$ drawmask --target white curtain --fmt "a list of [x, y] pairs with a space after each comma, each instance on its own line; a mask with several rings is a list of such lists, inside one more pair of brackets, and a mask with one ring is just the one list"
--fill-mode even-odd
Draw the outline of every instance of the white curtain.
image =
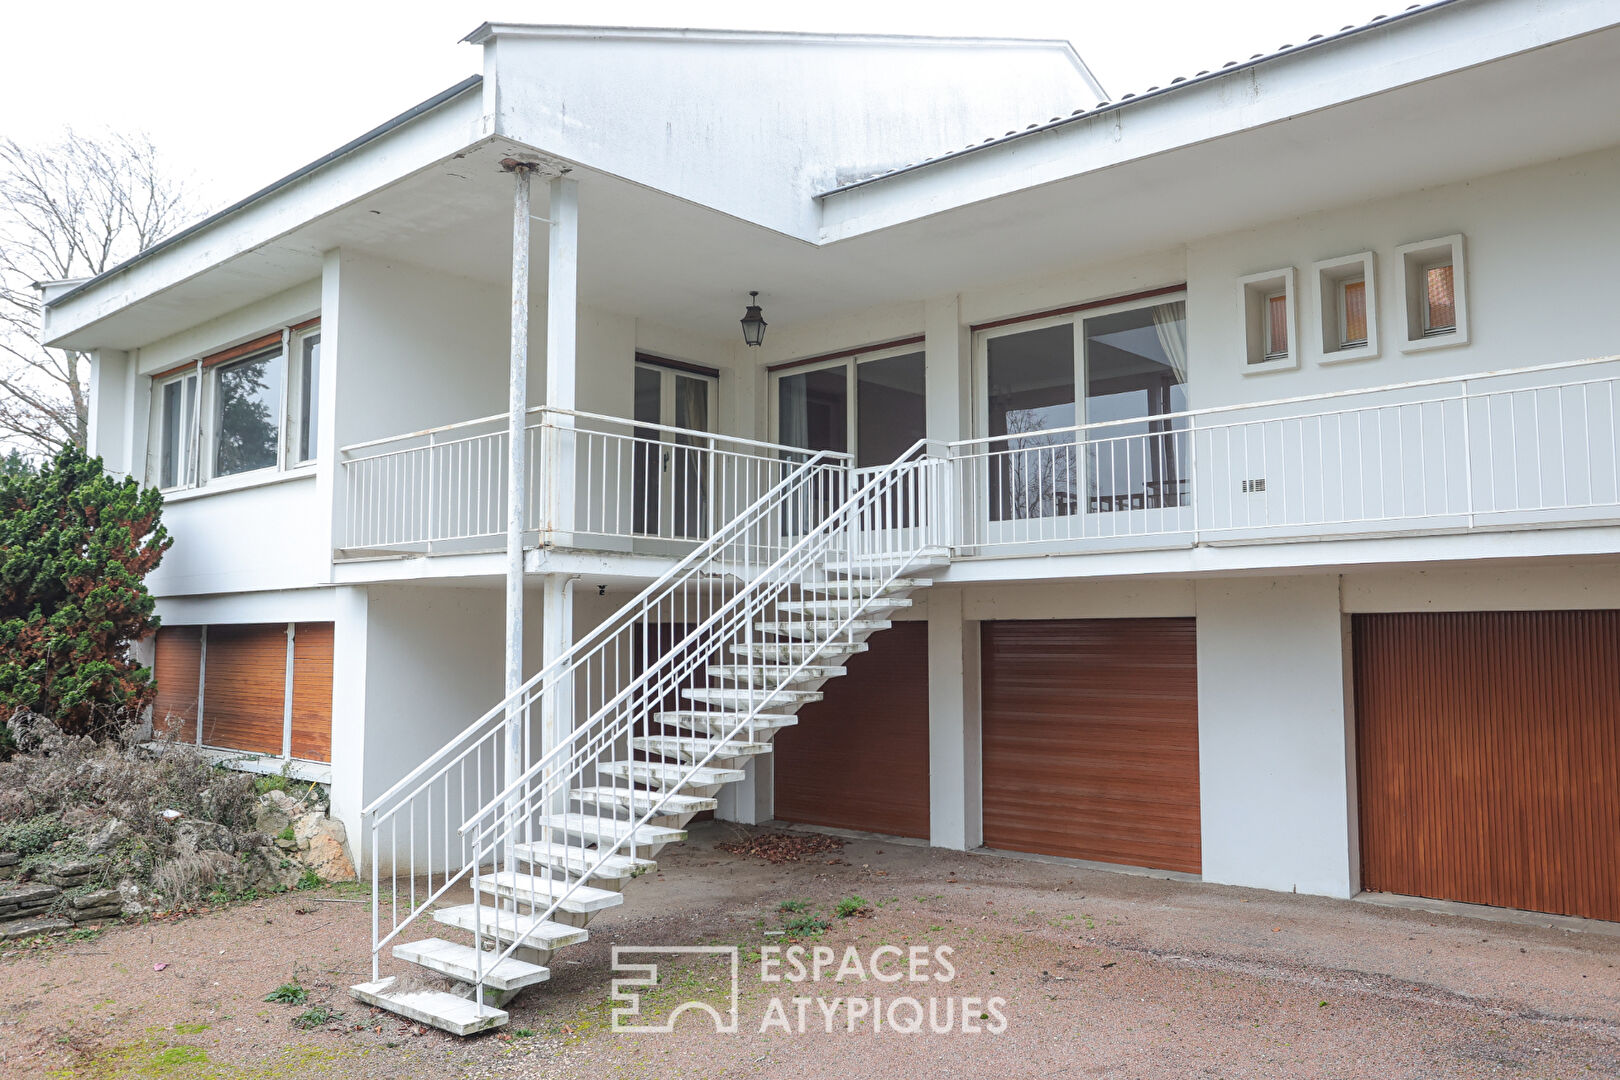
[[1177, 384], [1187, 383], [1186, 306], [1185, 301], [1174, 301], [1152, 307], [1152, 316], [1158, 340], [1175, 374]]
[[780, 442], [788, 446], [807, 447], [809, 439], [808, 424], [808, 380], [802, 375], [782, 377], [779, 381], [779, 432]]

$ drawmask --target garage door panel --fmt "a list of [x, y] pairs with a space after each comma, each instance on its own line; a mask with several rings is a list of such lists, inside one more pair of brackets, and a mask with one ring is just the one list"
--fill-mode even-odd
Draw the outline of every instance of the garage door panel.
[[823, 701], [800, 707], [797, 726], [781, 730], [775, 737], [775, 815], [783, 820], [925, 839], [930, 831], [929, 783], [927, 623], [907, 620], [868, 638], [868, 651], [852, 655], [844, 662], [848, 673], [825, 684]]
[[1196, 628], [1192, 619], [986, 622], [982, 629], [984, 756], [984, 833], [987, 846], [1198, 873], [1201, 869], [1196, 694]]
[[1620, 616], [1618, 611], [1426, 613], [1356, 616], [1354, 627], [1363, 888], [1375, 890], [1620, 920]]

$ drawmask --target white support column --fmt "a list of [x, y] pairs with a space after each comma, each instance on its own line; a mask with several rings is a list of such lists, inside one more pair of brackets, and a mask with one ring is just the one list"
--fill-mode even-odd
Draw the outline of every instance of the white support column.
[[331, 815], [344, 822], [355, 867], [365, 870], [372, 857], [361, 811], [369, 799], [381, 794], [395, 778], [374, 774], [368, 787], [366, 773], [367, 737], [367, 686], [369, 653], [368, 634], [370, 622], [368, 589], [360, 585], [335, 588], [331, 768]]
[[[577, 408], [577, 373], [578, 181], [560, 175], [550, 181], [550, 236], [547, 285], [546, 406], [569, 411]], [[552, 428], [546, 450], [552, 460], [546, 461], [548, 504], [544, 509], [553, 544], [570, 544], [576, 503], [574, 417], [551, 414], [547, 419]]]
[[930, 842], [934, 846], [964, 851], [982, 845], [982, 750], [980, 696], [979, 623], [964, 619], [962, 589], [936, 585], [928, 590], [929, 755], [930, 759]]
[[[507, 517], [504, 686], [506, 696], [512, 696], [523, 683], [523, 613], [526, 438], [531, 192], [532, 165], [518, 162], [511, 167], [515, 183], [512, 249], [507, 488]], [[517, 720], [520, 709], [509, 703], [506, 756], [508, 782], [526, 770], [522, 733]]]
[[1203, 880], [1211, 882], [1336, 897], [1351, 897], [1359, 888], [1353, 697], [1349, 679], [1348, 621], [1342, 613], [1339, 580], [1334, 574], [1276, 578], [1215, 578], [1197, 583], [1198, 716]]
[[126, 451], [129, 421], [128, 372], [131, 366], [129, 353], [118, 350], [104, 349], [91, 353], [88, 398], [87, 448], [89, 455], [102, 457], [106, 470], [115, 475], [128, 475], [135, 471]]
[[[576, 577], [549, 573], [542, 579], [541, 661], [542, 667], [548, 666], [572, 647], [574, 639], [574, 588]], [[573, 726], [574, 702], [570, 684], [566, 681], [560, 681], [556, 691], [545, 696], [540, 712], [535, 751], [537, 757], [557, 745]], [[558, 813], [567, 808], [559, 806]]]
[[926, 301], [924, 307], [925, 391], [925, 433], [930, 440], [950, 442], [971, 436], [971, 355], [970, 332], [961, 322], [959, 298], [955, 295]]

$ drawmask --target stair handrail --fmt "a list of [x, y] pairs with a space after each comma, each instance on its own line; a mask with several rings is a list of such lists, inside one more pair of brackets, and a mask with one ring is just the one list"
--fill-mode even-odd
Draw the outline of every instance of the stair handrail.
[[[836, 488], [846, 482], [850, 455], [831, 451], [805, 451], [806, 459], [614, 613], [452, 739], [445, 746], [366, 807], [372, 868], [373, 980], [378, 977], [380, 950], [470, 872], [465, 840], [461, 840], [460, 852], [453, 860], [451, 803], [453, 796], [463, 804], [454, 817], [463, 815], [469, 794], [475, 807], [483, 805], [482, 782], [486, 773], [493, 780], [501, 769], [500, 753], [511, 725], [523, 722], [525, 696], [613, 640], [628, 625], [718, 564], [716, 557], [763, 525], [771, 525], [779, 513], [801, 511], [794, 501], [822, 486]], [[382, 904], [380, 858], [384, 827], [388, 827], [395, 860], [390, 872], [395, 886], [399, 879], [399, 813], [406, 807], [414, 808], [406, 823], [408, 894], [406, 915], [401, 919], [398, 887], [389, 890], [392, 930], [381, 933]], [[444, 833], [443, 870], [436, 875], [433, 865], [434, 784], [446, 787], [439, 801]], [[418, 900], [416, 862], [418, 809], [427, 816], [426, 890]], [[460, 766], [460, 792], [451, 791], [450, 776]], [[733, 573], [747, 564], [739, 561], [722, 564]], [[528, 731], [524, 723], [520, 732], [527, 757]], [[468, 791], [469, 764], [476, 786]], [[425, 808], [415, 805], [426, 794]]]
[[[793, 587], [797, 580], [788, 570], [823, 566], [835, 535], [846, 536], [848, 559], [857, 558], [853, 540], [861, 511], [875, 508], [885, 518], [900, 477], [914, 471], [925, 482], [929, 471], [944, 480], [945, 459], [919, 456], [928, 440], [922, 440], [872, 476], [763, 571], [757, 575], [633, 683], [642, 684], [644, 700], [655, 703], [695, 669], [706, 665], [710, 648], [689, 649], [688, 644], [719, 628], [745, 627], [752, 642], [752, 620], [775, 602], [777, 592]], [[637, 831], [658, 815], [682, 788], [795, 681], [797, 675], [834, 645], [907, 568], [932, 547], [948, 551], [949, 522], [936, 510], [916, 532], [941, 542], [930, 544], [919, 538], [893, 554], [892, 567], [873, 592], [856, 602], [857, 582], [847, 576], [848, 612], [828, 636], [806, 644], [801, 660], [773, 687], [762, 690], [749, 678], [749, 707], [699, 760], [682, 766], [681, 780], [661, 793], [639, 791], [653, 803], [638, 815], [635, 796], [629, 796], [630, 820], [614, 819], [623, 834], [587, 853], [581, 842], [581, 872], [565, 874], [559, 889], [554, 865], [545, 866], [546, 891], [551, 900], [541, 911], [537, 891], [515, 894], [510, 899], [530, 898], [529, 926], [549, 919], [612, 858], [627, 846], [634, 860]], [[646, 723], [646, 715], [630, 712], [609, 730], [592, 732], [595, 723], [625, 701], [633, 688], [628, 686], [576, 728], [462, 826], [463, 835], [473, 831], [472, 881], [475, 907], [482, 911], [484, 862], [500, 866], [500, 846], [515, 844], [514, 835], [521, 827], [532, 837], [537, 778], [549, 778], [537, 791], [547, 808], [566, 797], [585, 768], [596, 766], [601, 749], [632, 737], [637, 722]], [[485, 958], [483, 916], [475, 921], [477, 985], [481, 990], [486, 966], [494, 967], [523, 946], [524, 934], [517, 931], [518, 912], [493, 908], [497, 949]], [[913, 491], [930, 493], [926, 499], [913, 496], [911, 521], [934, 500], [933, 485], [919, 482]], [[505, 914], [514, 920], [510, 943], [500, 949], [499, 924]], [[866, 555], [864, 565], [876, 567], [879, 560]], [[558, 759], [573, 746], [568, 758], [559, 768]], [[675, 670], [659, 673], [672, 659]], [[515, 866], [509, 851], [506, 866]]]
[[753, 524], [766, 504], [775, 501], [806, 475], [827, 462], [850, 462], [851, 454], [832, 451], [816, 451], [789, 474], [671, 567], [564, 653], [556, 658], [465, 728], [431, 756], [396, 782], [362, 809], [362, 816], [373, 815], [384, 804], [428, 770], [454, 746], [463, 741], [492, 719], [504, 718], [509, 702], [532, 688], [556, 668], [564, 664], [575, 654], [594, 644], [597, 637], [619, 617], [698, 563], [707, 560], [711, 549], [723, 546], [732, 536]]

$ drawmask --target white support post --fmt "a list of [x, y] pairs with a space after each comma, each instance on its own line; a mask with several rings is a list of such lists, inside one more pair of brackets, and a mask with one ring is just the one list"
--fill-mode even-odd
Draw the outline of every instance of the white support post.
[[[550, 573], [544, 577], [542, 588], [542, 619], [541, 626], [542, 668], [548, 666], [573, 646], [573, 604], [575, 577]], [[573, 686], [571, 678], [561, 678], [541, 701], [537, 758], [555, 747], [573, 727]], [[558, 804], [551, 807], [551, 812], [566, 812], [566, 795], [561, 795]]]
[[[570, 411], [577, 408], [577, 312], [578, 240], [578, 182], [564, 175], [550, 180], [550, 235], [547, 286], [546, 392], [545, 404], [551, 408]], [[546, 485], [552, 496], [546, 511], [552, 544], [570, 545], [576, 506], [574, 419], [571, 415], [550, 414], [547, 419], [553, 430], [547, 448], [554, 460], [544, 463], [550, 482]]]
[[982, 751], [980, 697], [979, 623], [965, 619], [962, 589], [936, 585], [928, 591], [928, 620], [930, 803], [930, 841], [933, 846], [968, 851], [982, 844]]
[[[512, 254], [512, 283], [509, 388], [507, 505], [506, 615], [504, 684], [507, 697], [513, 695], [522, 684], [524, 551], [523, 542], [525, 507], [525, 434], [527, 403], [531, 189], [532, 164], [516, 163], [511, 168], [515, 182]], [[506, 783], [517, 777], [526, 769], [521, 724], [521, 710], [514, 701], [507, 709]]]

